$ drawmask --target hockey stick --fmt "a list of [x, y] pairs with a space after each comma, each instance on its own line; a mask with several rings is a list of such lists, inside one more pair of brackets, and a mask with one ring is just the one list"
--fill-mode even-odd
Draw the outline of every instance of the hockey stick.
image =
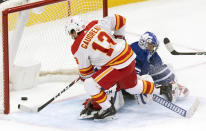
[[199, 105], [199, 103], [200, 103], [198, 98], [196, 98], [194, 102], [190, 108], [189, 110], [186, 110], [178, 106], [173, 103], [172, 103], [165, 99], [155, 94], [153, 94], [153, 102], [154, 100], [157, 104], [158, 103], [163, 106], [167, 108], [172, 111], [173, 111], [182, 116], [188, 118], [192, 117], [196, 111]]
[[164, 38], [164, 41], [163, 41], [168, 51], [173, 55], [206, 55], [206, 52], [179, 52], [174, 49], [169, 39], [168, 38]]
[[42, 105], [38, 107], [32, 107], [34, 108], [28, 107], [24, 105], [19, 104], [18, 106], [18, 110], [19, 109], [26, 112], [39, 112], [40, 111], [52, 102], [62, 94], [66, 91], [73, 85], [80, 80], [80, 77], [78, 78], [65, 87], [65, 88], [52, 98]]

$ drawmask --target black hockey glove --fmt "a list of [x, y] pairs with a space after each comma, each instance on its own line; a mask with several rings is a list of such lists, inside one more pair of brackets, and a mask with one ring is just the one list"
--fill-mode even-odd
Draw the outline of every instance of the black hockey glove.
[[166, 85], [163, 85], [159, 87], [160, 89], [160, 95], [165, 95], [166, 96], [168, 101], [172, 102], [173, 97], [172, 96], [172, 85], [170, 84]]
[[81, 111], [80, 116], [84, 114], [89, 115], [91, 115], [91, 112], [96, 111], [97, 111], [101, 110], [101, 106], [97, 103], [95, 101], [91, 101], [93, 100], [89, 98], [90, 99], [88, 99], [83, 103], [84, 107], [85, 108]]
[[126, 36], [118, 35], [114, 35], [115, 39], [121, 39], [126, 40], [125, 37]]

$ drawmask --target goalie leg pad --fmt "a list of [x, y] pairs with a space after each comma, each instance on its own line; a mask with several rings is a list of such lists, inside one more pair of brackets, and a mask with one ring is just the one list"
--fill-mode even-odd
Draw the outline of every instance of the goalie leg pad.
[[152, 102], [152, 95], [146, 94], [138, 94], [134, 95], [135, 97], [135, 99], [139, 105], [141, 105], [148, 104]]

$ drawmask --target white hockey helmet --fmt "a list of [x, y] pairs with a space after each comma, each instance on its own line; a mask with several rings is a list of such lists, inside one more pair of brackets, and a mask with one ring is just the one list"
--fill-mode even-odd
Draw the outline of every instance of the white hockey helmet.
[[154, 51], [153, 49], [154, 53], [158, 48], [159, 44], [158, 38], [157, 40], [156, 34], [155, 36], [152, 32], [148, 32], [148, 31], [143, 34], [143, 36], [142, 34], [138, 43], [140, 47], [140, 48], [145, 49], [147, 49], [148, 44], [152, 44], [154, 47]]
[[76, 31], [77, 34], [83, 30], [84, 30], [86, 26], [85, 25], [84, 21], [78, 16], [72, 16], [74, 17], [70, 17], [68, 20], [68, 22], [66, 26], [66, 32], [70, 34], [72, 30]]

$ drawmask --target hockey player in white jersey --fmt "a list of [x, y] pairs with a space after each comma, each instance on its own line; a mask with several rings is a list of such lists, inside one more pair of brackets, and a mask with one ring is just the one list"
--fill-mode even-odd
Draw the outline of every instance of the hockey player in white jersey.
[[[75, 40], [71, 48], [72, 53], [78, 65], [80, 76], [84, 82], [85, 89], [90, 97], [84, 104], [84, 108], [81, 113], [81, 115], [88, 114], [93, 110], [98, 111], [93, 116], [94, 119], [103, 119], [108, 116], [114, 115], [116, 112], [113, 101], [107, 97], [106, 91], [107, 91], [116, 84], [117, 86], [117, 91], [123, 89], [131, 94], [152, 94], [154, 90], [154, 84], [155, 83], [143, 80], [138, 80], [135, 69], [135, 55], [130, 47], [124, 39], [117, 39], [120, 38], [124, 38], [125, 30], [126, 19], [120, 15], [116, 14], [111, 16], [106, 17], [100, 20], [95, 20], [91, 22], [86, 26], [79, 17], [75, 16], [69, 19], [66, 29], [70, 36]], [[94, 72], [95, 66], [100, 70]]]

